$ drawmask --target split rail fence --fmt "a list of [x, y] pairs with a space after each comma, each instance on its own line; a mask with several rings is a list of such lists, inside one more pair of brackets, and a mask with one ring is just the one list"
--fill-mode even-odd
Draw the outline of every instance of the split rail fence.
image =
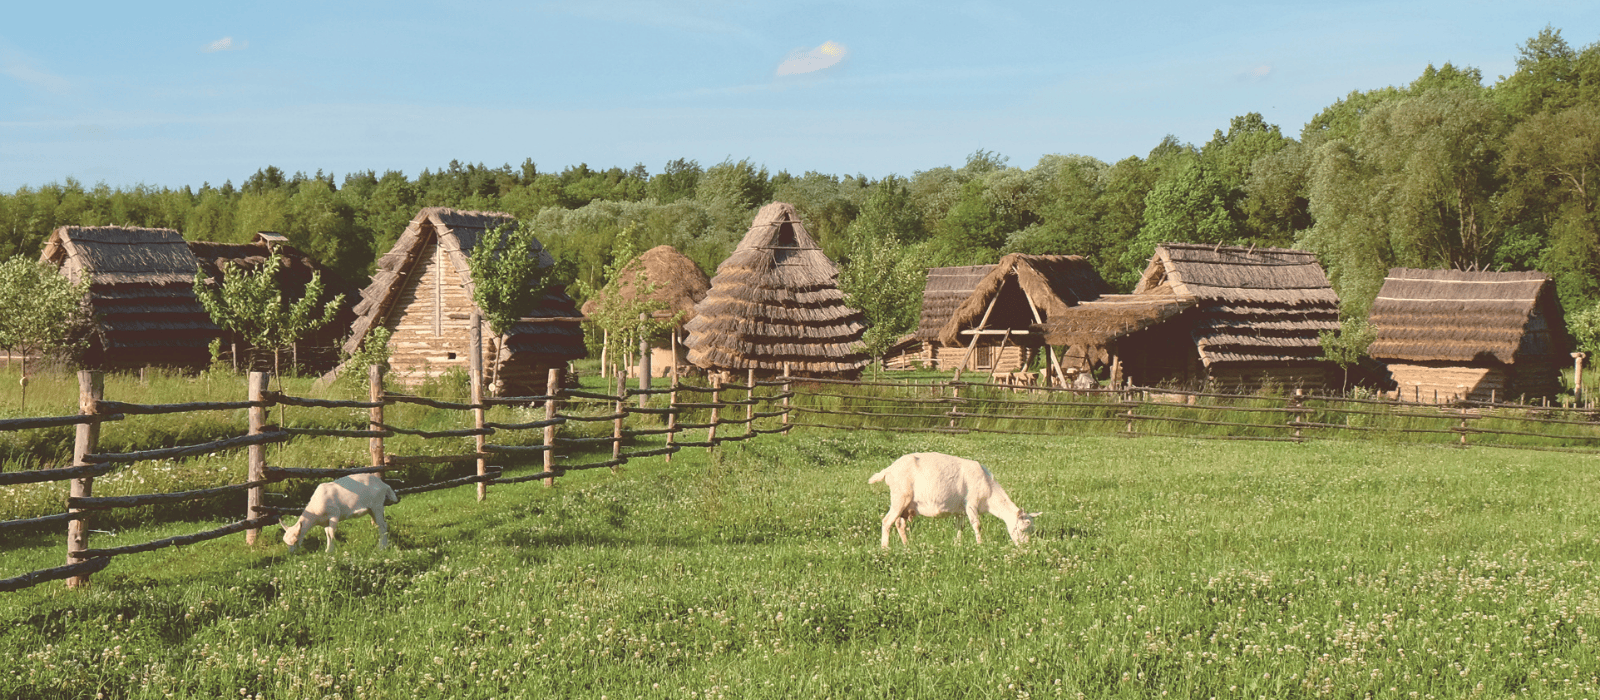
[[[561, 370], [550, 371], [545, 395], [486, 399], [475, 385], [471, 404], [387, 392], [379, 367], [369, 374], [369, 401], [341, 401], [296, 397], [268, 391], [268, 374], [255, 371], [248, 376], [247, 401], [144, 405], [104, 400], [101, 372], [79, 372], [80, 410], [79, 415], [0, 420], [0, 432], [76, 426], [72, 466], [0, 473], [0, 485], [71, 481], [65, 512], [0, 522], [0, 533], [63, 523], [67, 526], [66, 565], [0, 580], [0, 591], [16, 590], [63, 578], [71, 588], [84, 584], [115, 557], [192, 544], [242, 532], [247, 544], [255, 544], [263, 527], [277, 523], [282, 514], [299, 514], [302, 509], [263, 504], [266, 485], [290, 479], [327, 479], [362, 473], [385, 473], [418, 465], [476, 465], [475, 474], [396, 488], [400, 495], [475, 484], [479, 500], [485, 499], [489, 486], [542, 480], [549, 487], [564, 473], [621, 466], [634, 459], [670, 455], [686, 447], [711, 447], [789, 430], [790, 380], [757, 381], [752, 371], [742, 385], [712, 378], [708, 386], [688, 385], [673, 377], [668, 387], [628, 389], [619, 377], [615, 395], [561, 388]], [[89, 523], [96, 511], [174, 504], [231, 494], [244, 495], [244, 518], [207, 531], [123, 546], [91, 548]], [[246, 480], [242, 483], [181, 492], [107, 497], [93, 496], [94, 480], [134, 462], [194, 457], [242, 448], [248, 449]], [[206, 443], [120, 453], [98, 452], [100, 426], [134, 415], [239, 410], [246, 410], [246, 434]], [[335, 468], [269, 466], [267, 445], [309, 438], [367, 439], [369, 465]], [[366, 423], [336, 429], [280, 427], [267, 424], [269, 409], [278, 405], [323, 409], [367, 409]], [[404, 428], [385, 422], [384, 409], [400, 402], [471, 414], [472, 428], [436, 431]], [[453, 454], [389, 455], [384, 441], [402, 433], [426, 440], [473, 438], [474, 449]], [[487, 422], [486, 411], [495, 405], [543, 405], [543, 419], [517, 423]], [[577, 422], [611, 422], [610, 437], [562, 437], [560, 427]], [[488, 441], [490, 437], [542, 431], [539, 444], [511, 444], [513, 440]], [[628, 418], [643, 415], [663, 416], [666, 427], [629, 427]], [[640, 447], [640, 438], [660, 438], [662, 443]], [[650, 397], [666, 396], [665, 405], [651, 406]], [[508, 468], [528, 465], [538, 468], [512, 473]], [[680, 420], [708, 415], [704, 420]]]

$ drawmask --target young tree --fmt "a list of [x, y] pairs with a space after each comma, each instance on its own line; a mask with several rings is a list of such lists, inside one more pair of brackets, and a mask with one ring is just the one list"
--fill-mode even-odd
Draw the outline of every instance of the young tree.
[[[655, 318], [655, 312], [668, 308], [669, 303], [652, 298], [658, 286], [647, 280], [642, 265], [634, 269], [630, 280], [630, 264], [635, 260], [634, 241], [635, 228], [630, 225], [617, 236], [612, 259], [604, 268], [604, 285], [597, 291], [579, 280], [574, 289], [584, 297], [601, 300], [596, 309], [589, 316], [592, 324], [602, 329], [612, 347], [623, 349], [637, 347], [641, 341], [653, 341], [673, 327], [680, 319], [681, 313], [666, 319]], [[631, 287], [631, 298], [624, 298], [623, 287]]]
[[0, 263], [0, 308], [7, 310], [0, 314], [0, 348], [21, 355], [22, 402], [25, 407], [29, 355], [36, 356], [73, 349], [77, 332], [87, 321], [84, 302], [88, 289], [87, 280], [75, 285], [52, 266], [18, 255]]
[[[517, 321], [531, 312], [547, 292], [550, 265], [545, 264], [532, 224], [507, 224], [484, 232], [468, 256], [473, 281], [473, 299], [498, 340], [497, 346], [504, 349], [506, 336]], [[497, 380], [503, 353], [497, 353], [491, 372]]]
[[[197, 271], [194, 286], [196, 296], [218, 326], [226, 329], [255, 347], [272, 349], [275, 373], [281, 377], [280, 353], [313, 331], [332, 321], [343, 299], [343, 294], [324, 304], [321, 298], [323, 289], [319, 274], [314, 272], [301, 298], [289, 304], [285, 304], [278, 276], [283, 261], [276, 255], [270, 255], [262, 265], [252, 272], [229, 263], [223, 265], [223, 280], [215, 289], [207, 285], [202, 273]], [[320, 317], [315, 311], [322, 305]]]

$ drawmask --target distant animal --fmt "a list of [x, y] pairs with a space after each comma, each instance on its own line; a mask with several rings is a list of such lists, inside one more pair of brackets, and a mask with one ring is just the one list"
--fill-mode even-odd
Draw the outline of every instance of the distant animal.
[[[1041, 513], [1026, 513], [1012, 501], [987, 468], [975, 461], [945, 454], [928, 452], [907, 454], [897, 459], [887, 468], [870, 477], [868, 483], [887, 482], [890, 488], [890, 505], [882, 521], [881, 547], [888, 549], [891, 528], [897, 528], [903, 544], [908, 545], [907, 526], [913, 516], [936, 517], [953, 513], [965, 513], [977, 541], [981, 545], [980, 514], [988, 512], [1004, 521], [1012, 541], [1019, 546], [1027, 543], [1033, 526], [1032, 519]], [[961, 522], [956, 519], [956, 543], [960, 542]]]
[[289, 553], [295, 553], [303, 536], [310, 528], [323, 527], [327, 538], [326, 552], [333, 552], [337, 527], [340, 521], [370, 514], [375, 523], [378, 534], [377, 549], [381, 550], [387, 547], [387, 525], [384, 516], [384, 506], [400, 503], [400, 497], [376, 474], [367, 473], [347, 476], [318, 486], [294, 525], [285, 527], [283, 542], [289, 546]]

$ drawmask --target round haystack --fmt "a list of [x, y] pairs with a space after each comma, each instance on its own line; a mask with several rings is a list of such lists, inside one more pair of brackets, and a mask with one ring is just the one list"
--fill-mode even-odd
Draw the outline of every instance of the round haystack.
[[[694, 306], [705, 298], [711, 285], [710, 281], [692, 260], [669, 245], [659, 245], [629, 261], [618, 280], [618, 293], [625, 301], [633, 301], [637, 294], [636, 283], [642, 271], [645, 286], [654, 285], [654, 290], [647, 298], [667, 304], [666, 308], [655, 313], [656, 317], [667, 318], [682, 313], [677, 325], [681, 327], [694, 317]], [[586, 316], [593, 315], [607, 295], [603, 290], [583, 304], [581, 311]]]
[[856, 376], [869, 360], [860, 341], [864, 327], [862, 313], [845, 305], [843, 293], [837, 287], [838, 269], [809, 235], [792, 205], [776, 201], [762, 208], [736, 250], [720, 265], [705, 298], [695, 306], [696, 317], [686, 325], [690, 362], [702, 368], [718, 370], [757, 370], [767, 374], [780, 373], [787, 363], [792, 374], [803, 376]]

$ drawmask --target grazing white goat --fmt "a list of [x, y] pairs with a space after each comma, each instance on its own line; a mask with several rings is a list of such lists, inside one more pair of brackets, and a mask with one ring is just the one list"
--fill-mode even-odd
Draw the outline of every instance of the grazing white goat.
[[[1031, 519], [1040, 513], [1027, 513], [1014, 504], [986, 467], [975, 461], [940, 453], [914, 453], [901, 456], [887, 468], [872, 476], [867, 483], [887, 482], [890, 488], [890, 506], [882, 521], [881, 547], [888, 549], [891, 527], [897, 528], [903, 544], [908, 545], [907, 524], [914, 515], [933, 517], [954, 513], [965, 513], [977, 540], [981, 545], [980, 514], [991, 513], [1006, 523], [1010, 537], [1016, 545], [1025, 544], [1033, 527]], [[956, 519], [956, 543], [960, 542], [961, 522]]]
[[342, 520], [370, 514], [375, 523], [378, 534], [377, 549], [382, 550], [387, 546], [387, 526], [383, 512], [385, 506], [399, 503], [400, 497], [376, 474], [368, 473], [347, 476], [318, 486], [296, 522], [285, 528], [283, 540], [289, 547], [290, 554], [296, 552], [302, 536], [311, 528], [320, 526], [324, 528], [327, 540], [326, 551], [333, 552], [337, 525]]

